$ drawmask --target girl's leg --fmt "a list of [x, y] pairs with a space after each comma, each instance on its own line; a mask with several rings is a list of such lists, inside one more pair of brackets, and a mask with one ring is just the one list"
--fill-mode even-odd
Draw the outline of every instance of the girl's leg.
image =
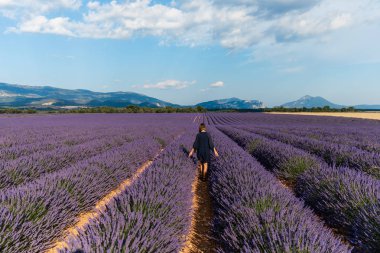
[[202, 169], [202, 164], [199, 160], [197, 165], [198, 173], [198, 174], [201, 179], [202, 176], [202, 172], [203, 174]]
[[208, 167], [208, 163], [203, 163], [203, 177], [206, 178]]

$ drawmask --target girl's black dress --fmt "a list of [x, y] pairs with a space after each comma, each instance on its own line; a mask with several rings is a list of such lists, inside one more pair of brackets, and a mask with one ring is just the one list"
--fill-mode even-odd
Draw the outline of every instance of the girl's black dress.
[[197, 154], [197, 159], [202, 163], [209, 163], [210, 161], [210, 150], [212, 150], [214, 149], [214, 145], [212, 141], [211, 136], [206, 132], [201, 132], [197, 134], [196, 139], [193, 145], [193, 148], [196, 150]]

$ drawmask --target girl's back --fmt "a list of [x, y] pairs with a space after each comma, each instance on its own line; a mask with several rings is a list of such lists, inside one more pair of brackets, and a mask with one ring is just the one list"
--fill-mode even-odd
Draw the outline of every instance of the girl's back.
[[196, 141], [196, 149], [202, 152], [209, 152], [210, 149], [213, 150], [214, 146], [212, 142], [212, 140], [210, 136], [207, 132], [201, 132], [197, 134]]

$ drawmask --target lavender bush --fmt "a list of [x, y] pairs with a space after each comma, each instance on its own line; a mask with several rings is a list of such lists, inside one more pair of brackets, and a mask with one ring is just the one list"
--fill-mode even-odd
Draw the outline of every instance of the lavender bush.
[[[54, 239], [58, 238], [66, 228], [74, 223], [79, 213], [90, 210], [100, 198], [113, 189], [125, 179], [131, 176], [136, 169], [146, 160], [153, 157], [159, 148], [158, 142], [146, 139], [124, 145], [93, 158], [89, 161], [85, 161], [63, 171], [49, 174], [37, 181], [4, 191], [0, 194], [0, 206], [6, 215], [0, 217], [0, 223], [4, 227], [0, 227], [0, 231], [5, 230], [5, 233], [0, 233], [0, 252], [42, 252], [52, 245]], [[150, 150], [145, 149], [147, 145], [151, 146]]]
[[132, 141], [130, 137], [125, 138], [124, 136], [120, 135], [118, 136], [96, 139], [79, 145], [63, 147], [58, 148], [52, 151], [41, 152], [37, 152], [29, 156], [24, 156], [17, 159], [5, 162], [0, 165], [0, 189], [18, 185], [29, 182], [47, 173], [51, 173], [60, 170], [64, 170], [77, 162], [84, 160], [113, 148], [120, 146], [124, 143]]
[[214, 130], [213, 135], [216, 144], [219, 148], [220, 158], [212, 160], [211, 173], [211, 193], [216, 205], [215, 209], [214, 230], [220, 244], [219, 252], [350, 252], [351, 250], [338, 239], [309, 209], [288, 190], [279, 184], [278, 180], [270, 173], [265, 170], [262, 166], [243, 150], [225, 136]]
[[257, 129], [252, 132], [258, 133], [270, 138], [275, 139], [302, 149], [306, 150], [323, 158], [328, 163], [333, 166], [345, 166], [363, 171], [380, 179], [380, 154], [376, 152], [369, 152], [355, 147], [321, 141], [309, 138], [301, 137], [293, 135], [279, 133], [278, 131], [258, 130]]
[[[190, 115], [178, 115], [174, 117], [170, 115], [162, 115], [149, 117], [138, 115], [88, 115], [38, 116], [20, 119], [16, 118], [9, 119], [0, 130], [12, 132], [11, 129], [28, 132], [28, 129], [66, 129], [69, 135], [62, 134], [61, 138], [71, 140], [70, 130], [76, 133], [82, 132], [87, 142], [82, 144], [77, 142], [64, 144], [62, 148], [69, 146], [73, 148], [69, 153], [82, 158], [70, 164], [61, 163], [66, 167], [57, 166], [51, 171], [42, 166], [44, 161], [48, 163], [51, 161], [40, 159], [40, 168], [45, 170], [38, 174], [39, 170], [35, 170], [36, 176], [24, 177], [26, 181], [18, 185], [2, 189], [0, 193], [0, 252], [42, 252], [52, 246], [54, 241], [62, 237], [64, 231], [75, 223], [80, 213], [92, 210], [95, 203], [126, 179], [131, 176], [142, 163], [153, 158], [162, 147], [188, 128], [185, 124], [177, 124], [175, 129], [169, 128], [176, 122], [191, 122], [194, 116]], [[31, 133], [38, 147], [38, 134], [43, 135], [43, 132], [32, 131]], [[29, 143], [21, 140], [13, 142], [15, 147]], [[22, 167], [14, 166], [15, 174], [19, 177], [18, 171], [23, 171]], [[34, 168], [33, 159], [24, 164]], [[11, 143], [10, 139], [2, 138], [2, 144]], [[83, 150], [90, 152], [91, 156], [83, 156]], [[24, 158], [22, 156], [13, 161], [8, 160], [9, 164]], [[89, 143], [94, 144], [92, 148], [84, 149]], [[97, 146], [96, 136], [102, 137], [97, 141], [103, 142]], [[77, 154], [73, 154], [72, 150], [76, 150]], [[40, 141], [46, 141], [42, 137]], [[81, 149], [75, 149], [78, 145]], [[0, 183], [4, 184], [1, 178]]]
[[295, 189], [296, 193], [318, 212], [324, 216], [329, 224], [339, 229], [341, 233], [345, 234], [353, 245], [361, 252], [380, 252], [380, 184], [370, 177], [358, 172], [345, 168], [333, 168], [322, 166], [321, 168], [307, 171], [299, 177]]
[[184, 152], [182, 146], [191, 146], [193, 139], [191, 134], [171, 144], [160, 157], [156, 159], [151, 167], [146, 170], [136, 182], [112, 202], [101, 216], [90, 223], [80, 235], [72, 240], [69, 247], [61, 252], [136, 252], [178, 252], [183, 245], [185, 235], [189, 232], [191, 203], [192, 196], [191, 186], [195, 176], [195, 165]]
[[[291, 181], [296, 183], [295, 190], [298, 196], [304, 199], [308, 205], [318, 212], [329, 225], [336, 228], [361, 252], [372, 252], [379, 249], [379, 230], [380, 224], [378, 219], [380, 211], [380, 185], [379, 181], [361, 172], [345, 168], [338, 169], [331, 167], [321, 161], [317, 166], [312, 166], [293, 177]], [[282, 143], [272, 140], [266, 140], [262, 136], [229, 127], [220, 127], [224, 132], [243, 146], [256, 157], [269, 169], [274, 170], [280, 169], [285, 165], [285, 170], [287, 170], [287, 162], [283, 162], [284, 160], [293, 162], [292, 156], [299, 157], [299, 152], [294, 148]], [[308, 156], [313, 159], [311, 155], [304, 153], [305, 159]], [[365, 223], [357, 222], [359, 221], [369, 221]], [[252, 141], [254, 146], [252, 149]], [[275, 173], [280, 176], [281, 174]]]
[[294, 183], [298, 176], [305, 171], [311, 168], [320, 166], [321, 161], [308, 153], [277, 141], [270, 140], [266, 138], [256, 134], [245, 132], [241, 130], [228, 127], [218, 127], [226, 134], [236, 141], [259, 160], [265, 167], [273, 171], [279, 177], [291, 183]]

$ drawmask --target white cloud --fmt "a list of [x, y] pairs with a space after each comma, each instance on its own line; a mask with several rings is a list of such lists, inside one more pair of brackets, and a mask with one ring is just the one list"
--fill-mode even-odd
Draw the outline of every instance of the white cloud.
[[209, 86], [213, 88], [217, 88], [224, 87], [224, 82], [222, 81], [218, 81], [214, 83], [211, 83]]
[[352, 18], [351, 14], [345, 13], [344, 13], [335, 17], [331, 22], [331, 28], [334, 29], [338, 29], [342, 27], [348, 26], [352, 20]]
[[37, 15], [41, 15], [41, 14], [50, 12], [50, 11], [66, 9], [77, 10], [81, 7], [82, 0], [0, 0], [0, 15], [3, 15], [9, 18], [17, 19], [21, 19], [23, 20], [28, 17], [33, 19]]
[[68, 21], [68, 18], [60, 17], [55, 18], [51, 19], [48, 19], [44, 16], [37, 16], [32, 19], [26, 21], [20, 25], [18, 29], [11, 28], [7, 31], [21, 32], [42, 33], [51, 33], [60, 35], [73, 36], [73, 34], [69, 27], [66, 25]]
[[159, 82], [155, 84], [146, 84], [142, 86], [143, 88], [148, 89], [182, 89], [186, 88], [190, 85], [195, 83], [195, 81], [190, 81], [192, 82], [187, 81], [173, 80], [164, 80], [166, 81]]
[[219, 88], [224, 87], [224, 82], [222, 81], [219, 81], [209, 84], [207, 88], [200, 89], [201, 92], [205, 92], [211, 89], [212, 88]]
[[[7, 0], [0, 0], [0, 14], [11, 16], [12, 11], [19, 14], [14, 16], [17, 21], [14, 27], [8, 29], [8, 31], [15, 32], [47, 33], [73, 37], [88, 38], [128, 39], [137, 36], [154, 36], [159, 37], [162, 43], [177, 43], [190, 46], [217, 44], [227, 48], [244, 48], [264, 44], [268, 45], [316, 37], [347, 27], [380, 20], [380, 1], [366, 0], [359, 1], [355, 0], [264, 0], [251, 1], [247, 0], [193, 0], [173, 1], [167, 5], [161, 4], [147, 0], [114, 1], [108, 2], [91, 1], [79, 9], [83, 1], [77, 0], [40, 0], [36, 1], [28, 0], [15, 1]], [[54, 16], [53, 10], [68, 9], [82, 11], [81, 18], [72, 19], [67, 16]]]

